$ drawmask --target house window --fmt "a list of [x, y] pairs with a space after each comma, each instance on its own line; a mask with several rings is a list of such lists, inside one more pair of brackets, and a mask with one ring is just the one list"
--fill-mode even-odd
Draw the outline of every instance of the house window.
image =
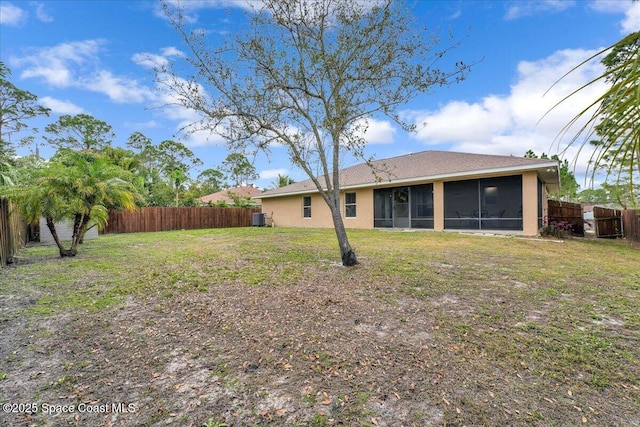
[[345, 217], [353, 218], [356, 217], [356, 193], [345, 193]]
[[303, 217], [306, 218], [311, 218], [311, 197], [309, 196], [304, 196], [303, 199]]

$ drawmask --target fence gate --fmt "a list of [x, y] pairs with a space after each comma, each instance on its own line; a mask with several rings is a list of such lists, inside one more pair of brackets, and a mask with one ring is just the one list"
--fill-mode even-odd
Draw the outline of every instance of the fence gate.
[[563, 202], [554, 200], [548, 200], [548, 223], [558, 222], [562, 221], [571, 224], [571, 234], [575, 236], [584, 236], [584, 222], [582, 208], [581, 204], [567, 202]]
[[596, 237], [607, 238], [623, 237], [624, 235], [622, 216], [622, 211], [620, 210], [598, 207], [594, 207], [593, 209]]

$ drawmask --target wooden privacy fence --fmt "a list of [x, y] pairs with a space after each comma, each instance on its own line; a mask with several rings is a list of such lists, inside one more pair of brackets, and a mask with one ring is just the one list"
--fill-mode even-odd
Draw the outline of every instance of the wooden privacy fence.
[[625, 237], [630, 240], [640, 241], [640, 210], [623, 210], [622, 215], [623, 229]]
[[594, 207], [593, 210], [596, 237], [606, 238], [623, 237], [624, 235], [624, 230], [622, 220], [622, 211], [620, 210], [600, 207]]
[[548, 224], [564, 222], [571, 224], [571, 231], [573, 235], [584, 236], [584, 224], [583, 213], [581, 204], [552, 200], [548, 200]]
[[27, 235], [26, 224], [24, 220], [14, 210], [14, 206], [6, 199], [0, 198], [0, 268], [7, 265], [20, 247], [24, 244]]
[[108, 224], [102, 232], [109, 233], [150, 232], [178, 230], [215, 228], [246, 227], [252, 226], [252, 213], [260, 213], [262, 209], [240, 208], [185, 207], [146, 207], [135, 211], [110, 211]]
[[[624, 237], [630, 240], [640, 241], [640, 210], [621, 210], [599, 207], [593, 207], [596, 237], [607, 238]], [[579, 204], [549, 200], [548, 205], [548, 223], [564, 221], [572, 224], [572, 234], [584, 236], [584, 225], [582, 209], [581, 205]]]

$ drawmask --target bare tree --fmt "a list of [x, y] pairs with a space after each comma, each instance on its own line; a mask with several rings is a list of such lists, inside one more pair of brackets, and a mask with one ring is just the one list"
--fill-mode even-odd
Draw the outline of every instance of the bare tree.
[[190, 76], [180, 73], [176, 62], [157, 68], [157, 79], [174, 95], [179, 105], [202, 112], [203, 120], [187, 131], [207, 129], [223, 136], [234, 150], [241, 151], [250, 147], [267, 150], [273, 142], [288, 147], [291, 161], [306, 172], [330, 208], [343, 264], [351, 267], [359, 262], [349, 242], [340, 209], [340, 180], [339, 171], [341, 154], [348, 152], [364, 159], [365, 132], [369, 118], [386, 115], [408, 131], [414, 127], [400, 118], [396, 110], [417, 95], [464, 79], [470, 67], [462, 62], [451, 63], [449, 72], [435, 66], [458, 43], [452, 43], [439, 50], [440, 39], [417, 25], [411, 11], [403, 2], [394, 0], [365, 1], [343, 0], [265, 0], [254, 4], [249, 27], [216, 49], [207, 39], [205, 30], [189, 28], [190, 22], [179, 2], [163, 2], [163, 9], [191, 52], [185, 59], [192, 68]]

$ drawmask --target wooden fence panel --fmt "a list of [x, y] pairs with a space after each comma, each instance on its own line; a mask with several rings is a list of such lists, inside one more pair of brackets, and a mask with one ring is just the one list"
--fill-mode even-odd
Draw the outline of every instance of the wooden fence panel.
[[596, 237], [612, 238], [617, 237], [623, 237], [622, 211], [614, 209], [599, 207], [594, 207], [593, 210], [595, 226]]
[[19, 216], [15, 210], [13, 205], [6, 199], [0, 198], [0, 267], [4, 267], [11, 259], [22, 245], [26, 243], [27, 231], [26, 223], [23, 218]]
[[149, 232], [194, 229], [242, 227], [252, 226], [252, 214], [261, 212], [261, 209], [239, 208], [186, 207], [145, 207], [133, 212], [123, 211], [109, 211], [109, 223], [102, 232], [107, 233]]
[[622, 214], [622, 218], [623, 224], [624, 234], [627, 239], [635, 241], [640, 241], [640, 210], [624, 210]]
[[567, 202], [563, 202], [554, 200], [548, 200], [548, 223], [559, 222], [563, 221], [571, 224], [571, 231], [573, 235], [584, 236], [584, 224], [583, 213], [581, 204]]

